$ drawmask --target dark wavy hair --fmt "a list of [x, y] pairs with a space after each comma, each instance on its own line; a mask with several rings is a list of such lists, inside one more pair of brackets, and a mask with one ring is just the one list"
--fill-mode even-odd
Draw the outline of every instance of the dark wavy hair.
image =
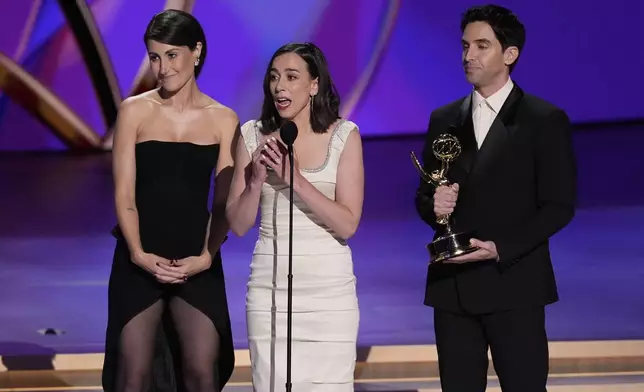
[[152, 18], [147, 27], [144, 36], [144, 42], [147, 46], [148, 41], [151, 40], [165, 44], [175, 46], [186, 46], [193, 52], [200, 41], [202, 46], [198, 64], [195, 69], [195, 77], [198, 77], [205, 63], [207, 52], [207, 47], [206, 38], [202, 27], [196, 18], [189, 13], [180, 10], [168, 9], [157, 14]]
[[318, 78], [318, 93], [313, 97], [312, 102], [310, 121], [312, 129], [315, 133], [325, 133], [339, 117], [340, 99], [329, 72], [327, 61], [322, 51], [315, 45], [311, 43], [289, 43], [278, 49], [273, 55], [268, 65], [263, 81], [264, 101], [260, 118], [262, 133], [267, 134], [277, 130], [280, 126], [282, 120], [274, 104], [274, 100], [270, 88], [270, 74], [273, 62], [278, 56], [288, 53], [295, 53], [306, 62], [308, 71], [313, 79]]
[[506, 8], [496, 5], [491, 5], [478, 6], [470, 8], [463, 14], [460, 27], [463, 33], [468, 24], [476, 22], [486, 22], [492, 29], [496, 37], [499, 41], [504, 52], [509, 47], [514, 46], [519, 49], [519, 55], [513, 64], [510, 65], [510, 73], [518, 62], [526, 40], [526, 31], [524, 26], [513, 12]]

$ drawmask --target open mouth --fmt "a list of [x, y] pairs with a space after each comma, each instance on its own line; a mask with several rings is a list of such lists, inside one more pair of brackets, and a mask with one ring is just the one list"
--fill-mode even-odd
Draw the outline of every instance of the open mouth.
[[275, 101], [276, 106], [278, 110], [283, 110], [289, 107], [292, 101], [286, 98], [277, 98]]

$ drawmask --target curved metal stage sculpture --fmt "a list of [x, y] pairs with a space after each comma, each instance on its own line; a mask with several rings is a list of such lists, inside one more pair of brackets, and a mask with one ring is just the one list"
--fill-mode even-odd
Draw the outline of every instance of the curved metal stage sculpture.
[[[0, 53], [0, 90], [12, 100], [36, 117], [56, 135], [68, 148], [76, 150], [111, 149], [113, 129], [122, 97], [117, 78], [111, 63], [110, 58], [90, 9], [85, 0], [57, 0], [81, 52], [100, 105], [107, 131], [102, 138], [52, 91], [41, 83], [22, 67], [4, 54]], [[140, 69], [135, 79], [129, 96], [142, 93], [155, 87], [155, 79], [148, 66], [147, 56], [144, 56]], [[163, 9], [180, 9], [188, 12], [192, 11], [195, 0], [167, 0]]]
[[[19, 65], [5, 55], [0, 55], [0, 90], [39, 119], [48, 127], [71, 149], [79, 150], [96, 149], [111, 150], [113, 139], [113, 128], [116, 122], [118, 108], [123, 98], [110, 57], [90, 8], [85, 0], [58, 0], [59, 5], [81, 53], [100, 107], [106, 131], [102, 137], [84, 121], [52, 91], [40, 83]], [[400, 7], [400, 0], [389, 0], [375, 46], [366, 66], [342, 106], [341, 115], [348, 118], [356, 109], [378, 67], [394, 28]], [[152, 89], [156, 87], [156, 80], [149, 67], [147, 55], [144, 56], [128, 96], [136, 95]], [[166, 0], [163, 9], [180, 9], [191, 13], [196, 0]], [[31, 12], [37, 14], [37, 9]]]
[[20, 105], [41, 121], [53, 131], [58, 138], [70, 148], [77, 149], [93, 149], [100, 146], [101, 139], [90, 127], [50, 90], [4, 54], [0, 53], [0, 89], [15, 102]]

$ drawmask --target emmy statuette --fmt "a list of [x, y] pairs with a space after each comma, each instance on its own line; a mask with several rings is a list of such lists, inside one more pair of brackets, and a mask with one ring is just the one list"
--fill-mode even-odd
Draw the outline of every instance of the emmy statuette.
[[[474, 233], [468, 232], [460, 232], [456, 233], [452, 231], [450, 219], [450, 214], [448, 214], [437, 217], [437, 223], [445, 227], [444, 232], [437, 238], [426, 246], [429, 252], [430, 258], [430, 264], [440, 262], [461, 255], [470, 253], [478, 249], [469, 243]], [[441, 168], [428, 173], [423, 169], [414, 152], [411, 152], [412, 161], [418, 171], [425, 182], [432, 185], [436, 188], [440, 186], [448, 186], [452, 184], [446, 177], [449, 168], [449, 164], [455, 160], [461, 152], [462, 148], [460, 143], [456, 137], [450, 134], [441, 134], [436, 138], [432, 144], [432, 150], [434, 155], [441, 163]]]

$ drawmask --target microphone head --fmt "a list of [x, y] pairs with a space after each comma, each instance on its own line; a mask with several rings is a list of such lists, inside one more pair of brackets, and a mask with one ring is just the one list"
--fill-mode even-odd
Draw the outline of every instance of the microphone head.
[[287, 121], [280, 129], [280, 136], [283, 142], [288, 146], [292, 146], [297, 137], [298, 133], [298, 129], [296, 124], [291, 121]]

